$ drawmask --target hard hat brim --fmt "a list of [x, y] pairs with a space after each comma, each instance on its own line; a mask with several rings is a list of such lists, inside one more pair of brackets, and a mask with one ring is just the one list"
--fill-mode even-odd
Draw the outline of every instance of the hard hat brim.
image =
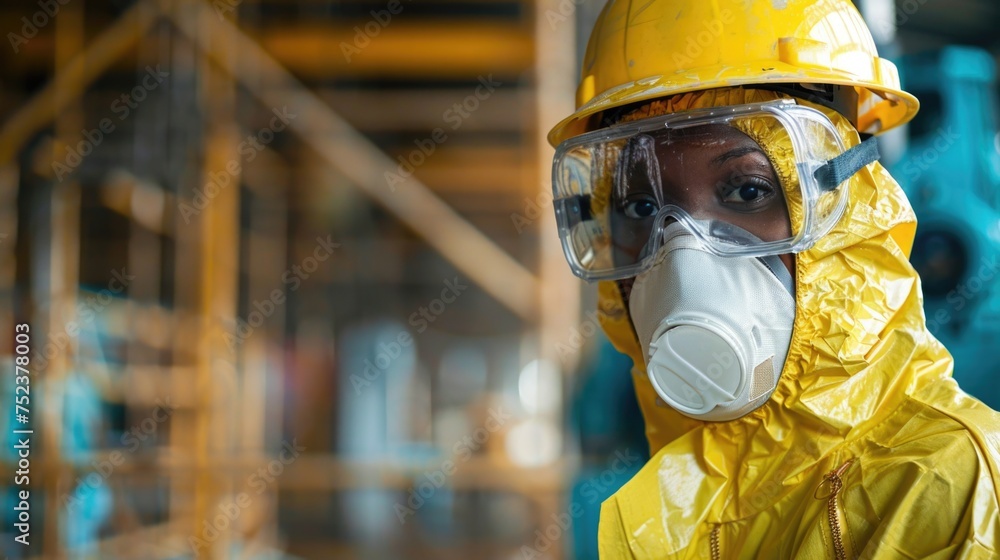
[[602, 92], [557, 124], [546, 137], [552, 146], [557, 146], [565, 140], [591, 130], [590, 118], [607, 110], [635, 103], [686, 93], [727, 87], [778, 84], [826, 84], [848, 86], [867, 90], [881, 98], [877, 107], [870, 107], [864, 114], [877, 113], [878, 126], [872, 131], [870, 123], [853, 123], [860, 131], [879, 134], [910, 121], [919, 110], [919, 102], [916, 97], [898, 88], [887, 87], [874, 82], [860, 81], [855, 77], [838, 75], [832, 72], [805, 69], [785, 63], [769, 60], [754, 72], [723, 66], [699, 69], [671, 76], [659, 76], [640, 79]]

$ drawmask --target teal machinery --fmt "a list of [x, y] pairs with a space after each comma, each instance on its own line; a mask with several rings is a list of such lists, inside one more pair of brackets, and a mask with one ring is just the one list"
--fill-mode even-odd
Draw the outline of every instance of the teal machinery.
[[1000, 331], [1000, 152], [1000, 128], [997, 115], [996, 68], [993, 58], [986, 51], [964, 47], [950, 47], [931, 53], [901, 57], [899, 66], [905, 89], [921, 99], [921, 111], [908, 128], [908, 147], [889, 169], [906, 192], [919, 220], [911, 261], [921, 277], [925, 300], [924, 307], [929, 329], [955, 357], [955, 378], [963, 389], [995, 408], [1000, 407], [1000, 360], [996, 360]]

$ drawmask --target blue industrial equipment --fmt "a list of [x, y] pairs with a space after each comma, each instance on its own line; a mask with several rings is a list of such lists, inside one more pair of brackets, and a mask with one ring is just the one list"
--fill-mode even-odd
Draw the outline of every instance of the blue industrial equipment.
[[574, 516], [572, 534], [573, 559], [582, 560], [598, 560], [597, 533], [601, 503], [632, 478], [646, 462], [649, 457], [642, 416], [635, 394], [631, 375], [632, 359], [616, 351], [601, 333], [597, 338], [592, 359], [578, 374], [582, 384], [574, 397], [571, 412], [573, 426], [578, 433], [580, 442], [581, 466], [570, 493], [570, 502], [565, 510]]
[[930, 330], [955, 357], [955, 377], [963, 389], [995, 408], [1000, 407], [1000, 363], [994, 358], [1000, 336], [1000, 188], [1000, 125], [996, 116], [996, 61], [986, 52], [975, 48], [949, 47], [937, 52], [903, 57], [898, 61], [905, 89], [921, 99], [921, 111], [909, 127], [909, 145], [903, 156], [889, 168], [907, 193], [919, 220], [911, 261], [920, 274], [925, 299], [924, 308]]

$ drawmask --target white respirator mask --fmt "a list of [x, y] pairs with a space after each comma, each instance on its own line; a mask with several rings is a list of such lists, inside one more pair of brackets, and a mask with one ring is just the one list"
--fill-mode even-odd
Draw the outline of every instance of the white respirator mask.
[[794, 281], [778, 256], [756, 257], [724, 257], [705, 251], [700, 242], [678, 222], [667, 226], [654, 265], [636, 277], [629, 300], [631, 316], [640, 341], [649, 378], [657, 394], [668, 405], [694, 420], [727, 421], [739, 418], [762, 406], [774, 391], [785, 362], [791, 337], [795, 312]]

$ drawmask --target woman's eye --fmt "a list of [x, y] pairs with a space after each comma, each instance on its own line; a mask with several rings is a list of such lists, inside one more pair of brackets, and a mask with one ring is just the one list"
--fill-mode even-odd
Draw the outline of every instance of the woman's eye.
[[630, 202], [625, 205], [624, 212], [628, 218], [637, 219], [641, 219], [650, 217], [656, 214], [657, 208], [656, 203], [648, 200], [639, 200]]
[[722, 202], [744, 204], [753, 203], [762, 200], [774, 192], [770, 184], [760, 179], [749, 179], [735, 184], [725, 193]]

